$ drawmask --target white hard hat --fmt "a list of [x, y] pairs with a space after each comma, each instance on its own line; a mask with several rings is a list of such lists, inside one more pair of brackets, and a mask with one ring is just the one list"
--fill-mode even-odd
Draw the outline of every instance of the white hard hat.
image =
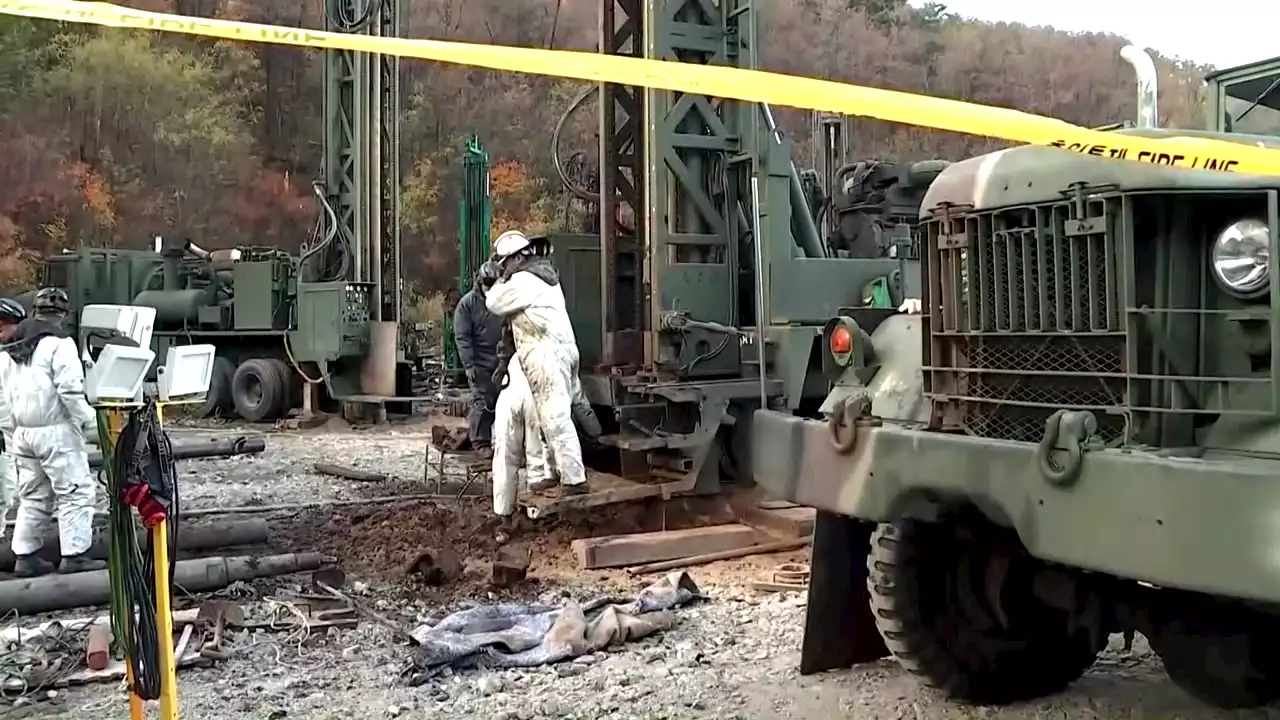
[[494, 243], [493, 248], [494, 256], [499, 259], [504, 259], [514, 255], [529, 247], [532, 243], [525, 234], [517, 230], [511, 230], [501, 234]]

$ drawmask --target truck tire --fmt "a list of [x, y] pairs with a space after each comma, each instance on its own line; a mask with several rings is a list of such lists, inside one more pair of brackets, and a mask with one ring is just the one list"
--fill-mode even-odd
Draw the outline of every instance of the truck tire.
[[279, 411], [277, 417], [287, 417], [292, 410], [298, 405], [300, 398], [299, 380], [292, 366], [278, 358], [269, 359], [276, 367], [282, 381], [283, 393]]
[[275, 364], [269, 359], [256, 358], [244, 361], [236, 370], [232, 382], [232, 396], [237, 414], [242, 418], [251, 422], [258, 422], [277, 417], [285, 394], [284, 380], [280, 375]]
[[1207, 603], [1188, 604], [1172, 621], [1163, 621], [1149, 639], [1153, 649], [1160, 658], [1171, 681], [1185, 692], [1200, 701], [1225, 710], [1261, 708], [1280, 700], [1280, 649], [1274, 641], [1280, 628], [1276, 618], [1245, 607], [1230, 607], [1224, 603], [1215, 607]]
[[1067, 614], [1043, 603], [1032, 594], [1033, 573], [1020, 574], [1012, 564], [999, 587], [999, 610], [995, 612], [982, 596], [992, 590], [983, 578], [974, 578], [975, 571], [990, 571], [996, 545], [958, 535], [956, 525], [907, 520], [880, 525], [872, 536], [868, 561], [871, 602], [876, 624], [887, 647], [903, 668], [954, 700], [997, 706], [1056, 694], [1076, 680], [1093, 664], [1100, 650], [1087, 628], [1070, 629]]
[[209, 389], [205, 401], [195, 410], [198, 418], [209, 418], [219, 414], [225, 415], [235, 410], [232, 392], [232, 379], [236, 369], [234, 364], [225, 357], [215, 357]]

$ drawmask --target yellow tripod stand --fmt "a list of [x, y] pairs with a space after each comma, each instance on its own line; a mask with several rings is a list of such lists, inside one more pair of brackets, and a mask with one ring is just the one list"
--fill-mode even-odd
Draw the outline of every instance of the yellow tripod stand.
[[[161, 674], [160, 707], [160, 720], [178, 720], [178, 699], [173, 639], [172, 604], [170, 592], [170, 563], [167, 518], [158, 523], [149, 530], [154, 556], [155, 615], [159, 647], [159, 669]], [[118, 439], [125, 424], [127, 409], [138, 404], [98, 405], [99, 424], [106, 431], [99, 434], [105, 442], [103, 447], [104, 469], [109, 479], [108, 487], [113, 491], [112, 512], [131, 512], [130, 506], [119, 504], [114, 496], [120, 479], [111, 477], [114, 470], [114, 463], [106, 460], [114, 457]], [[142, 720], [146, 717], [144, 700], [137, 695], [132, 659], [128, 654], [130, 645], [125, 639], [131, 636], [133, 619], [131, 608], [112, 608], [113, 628], [117, 620], [123, 624], [114, 634], [115, 641], [126, 653], [125, 659], [131, 720]], [[111, 547], [111, 583], [121, 582], [116, 573], [119, 555], [125, 548], [116, 548], [113, 540]], [[163, 406], [157, 403], [157, 415], [163, 420]], [[112, 599], [116, 603], [117, 593], [113, 586]]]
[[[178, 702], [173, 638], [169, 542], [170, 515], [178, 510], [176, 477], [172, 478], [169, 508], [154, 506], [165, 498], [148, 498], [148, 492], [139, 492], [137, 497], [123, 497], [122, 488], [134, 493], [130, 478], [117, 477], [117, 469], [129, 466], [116, 460], [128, 412], [146, 426], [138, 431], [162, 435], [163, 406], [203, 401], [209, 389], [216, 350], [212, 344], [167, 346], [165, 365], [154, 367], [154, 389], [144, 382], [157, 357], [151, 343], [156, 312], [154, 308], [114, 305], [88, 305], [82, 310], [80, 330], [92, 329], [108, 340], [94, 354], [92, 344], [85, 348], [85, 396], [97, 411], [98, 429], [110, 499], [110, 537], [108, 570], [111, 586], [111, 613], [114, 646], [125, 653], [131, 719], [142, 720], [146, 714], [134, 665], [143, 660], [147, 675], [146, 694], [159, 700], [161, 720], [178, 720]], [[138, 522], [130, 505], [137, 503], [149, 519], [160, 518], [148, 527], [153, 577], [142, 578], [137, 564], [144, 562], [137, 539]], [[129, 657], [143, 640], [139, 629], [154, 635], [154, 657]], [[131, 591], [154, 596], [154, 608], [135, 607], [142, 598], [130, 598]], [[154, 624], [148, 619], [143, 627], [134, 627], [149, 609], [154, 615]], [[139, 582], [155, 588], [139, 588]], [[172, 459], [161, 456], [166, 465]], [[137, 411], [146, 408], [145, 417]]]

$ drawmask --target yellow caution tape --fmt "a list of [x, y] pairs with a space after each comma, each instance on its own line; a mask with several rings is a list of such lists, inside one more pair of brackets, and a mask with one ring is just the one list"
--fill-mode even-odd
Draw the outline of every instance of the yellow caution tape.
[[105, 3], [58, 0], [25, 3], [0, 1], [0, 14], [245, 41], [321, 49], [379, 53], [498, 70], [635, 86], [858, 116], [1036, 145], [1053, 146], [1084, 154], [1177, 167], [1280, 176], [1280, 151], [1211, 139], [1185, 137], [1152, 139], [1086, 129], [1059, 120], [1003, 108], [769, 72], [573, 51], [532, 49], [435, 40], [378, 37], [140, 11]]

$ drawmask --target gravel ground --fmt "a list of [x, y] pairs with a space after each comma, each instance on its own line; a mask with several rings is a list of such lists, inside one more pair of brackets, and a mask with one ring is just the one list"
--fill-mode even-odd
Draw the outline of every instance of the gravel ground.
[[[324, 718], [742, 718], [748, 720], [819, 718], [1153, 718], [1268, 718], [1266, 713], [1225, 713], [1200, 706], [1166, 681], [1160, 664], [1141, 639], [1128, 654], [1115, 644], [1084, 679], [1064, 694], [1029, 705], [1002, 709], [974, 708], [948, 703], [926, 691], [890, 662], [811, 677], [796, 673], [805, 601], [802, 593], [757, 594], [745, 587], [754, 574], [781, 561], [805, 558], [776, 556], [696, 569], [691, 574], [712, 599], [679, 611], [680, 625], [665, 634], [567, 664], [532, 670], [480, 670], [448, 676], [411, 689], [399, 676], [409, 655], [387, 629], [373, 623], [308, 639], [268, 633], [237, 636], [235, 657], [214, 667], [180, 671], [183, 719]], [[422, 482], [425, 425], [386, 430], [271, 434], [265, 454], [229, 460], [183, 462], [185, 507], [269, 504], [431, 492]], [[362, 595], [407, 626], [487, 596], [473, 584], [461, 583], [453, 594], [409, 589], [390, 573], [359, 575]], [[105, 683], [62, 691], [53, 699], [0, 712], [0, 716], [115, 720], [129, 717], [122, 687]], [[529, 592], [545, 601], [627, 583], [614, 574], [574, 572], [565, 550], [544, 542], [531, 573], [542, 582]], [[392, 475], [388, 483], [359, 483], [310, 473], [314, 462], [342, 463]], [[294, 518], [324, 534], [327, 511]], [[244, 432], [235, 428], [180, 432], [181, 437], [207, 437]], [[455, 536], [461, 526], [438, 529], [440, 542], [459, 543]], [[350, 561], [359, 567], [359, 545], [371, 541], [353, 535]], [[342, 522], [344, 529], [370, 526], [357, 515]], [[401, 526], [404, 515], [382, 525]]]

